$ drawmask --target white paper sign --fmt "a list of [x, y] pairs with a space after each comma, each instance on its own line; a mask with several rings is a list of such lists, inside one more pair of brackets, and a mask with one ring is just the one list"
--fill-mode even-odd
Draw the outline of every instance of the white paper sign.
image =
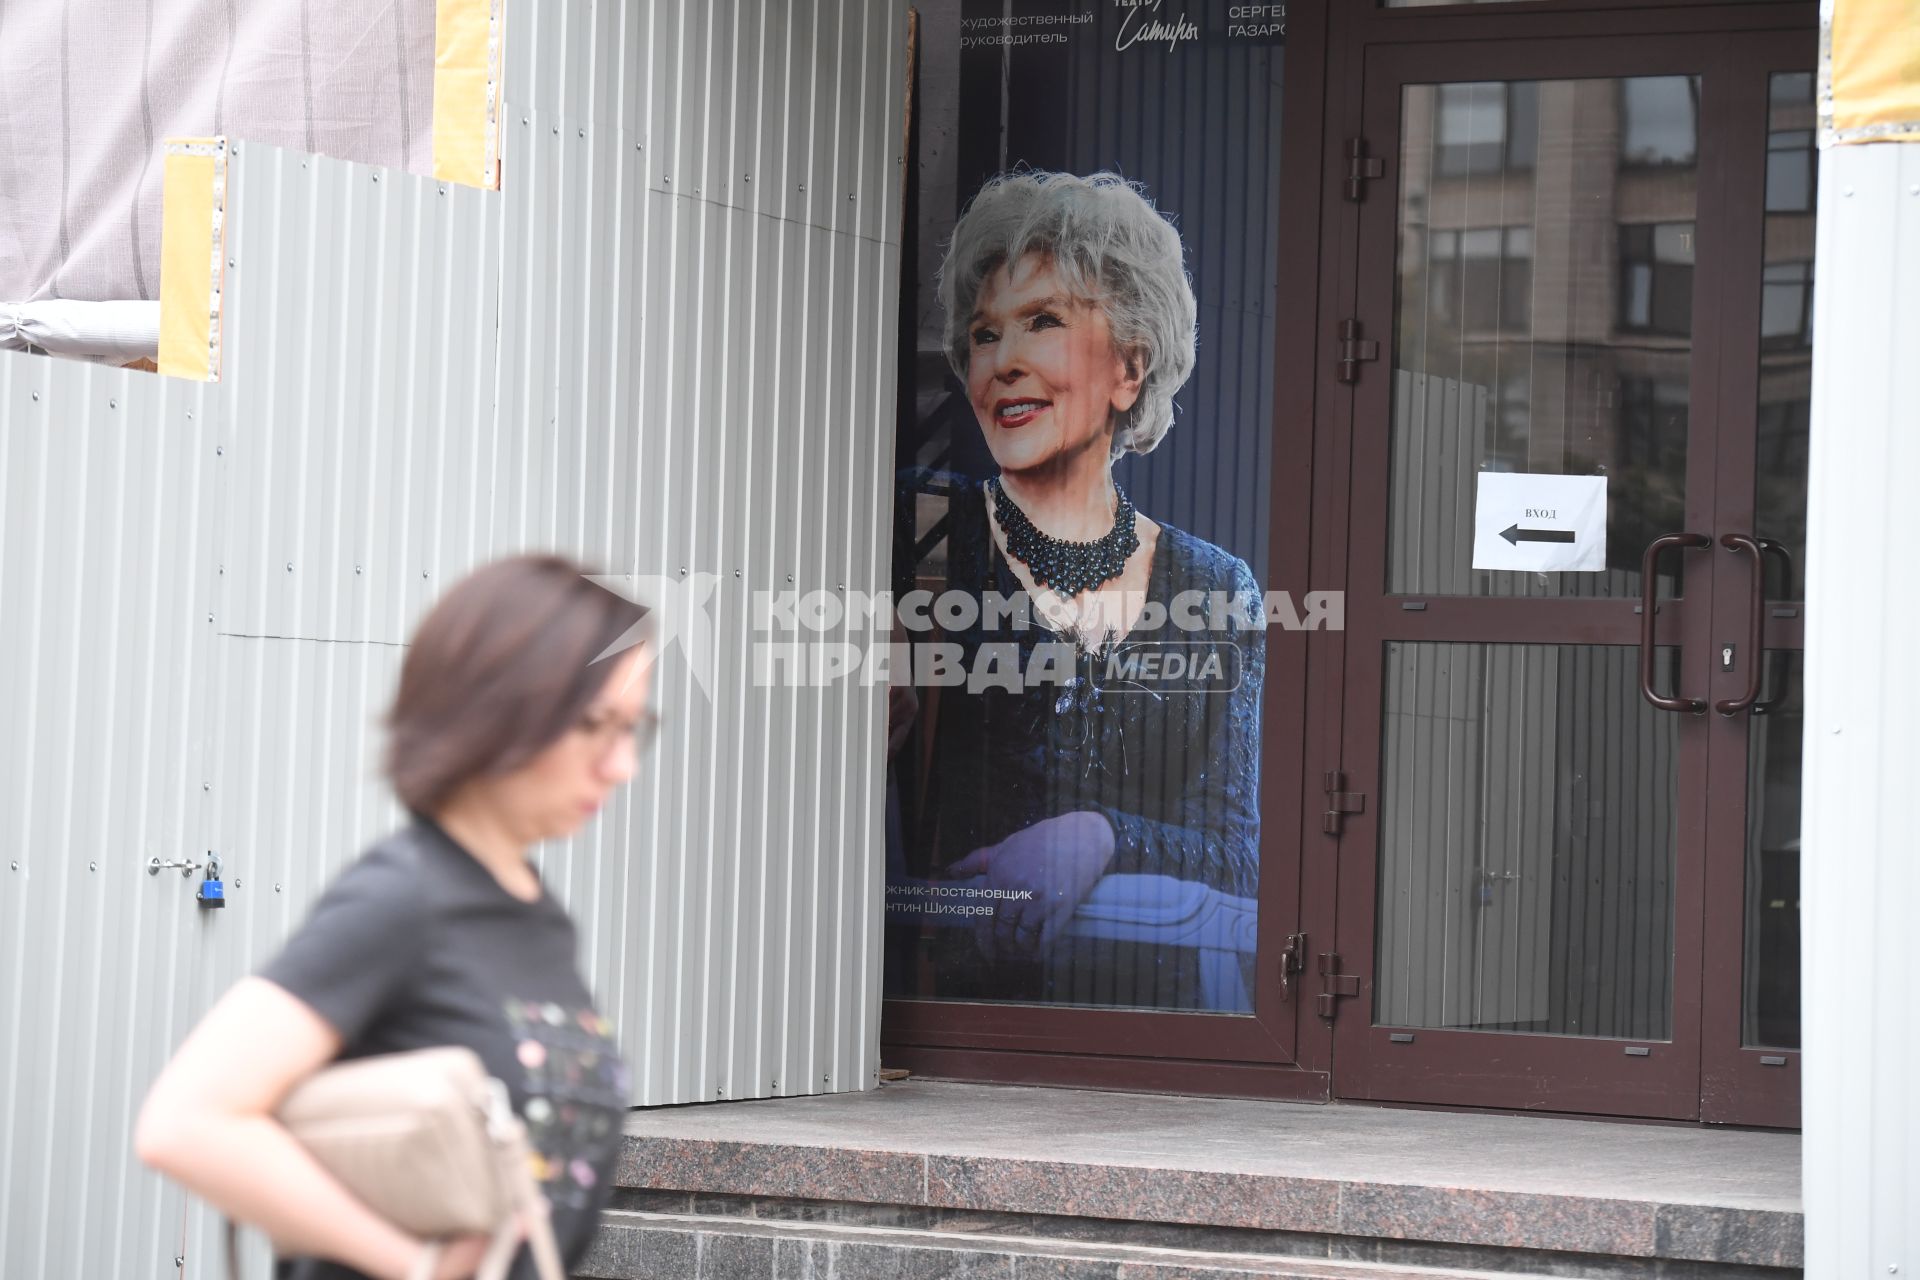
[[1484, 471], [1478, 475], [1472, 567], [1476, 569], [1541, 572], [1563, 571], [1596, 572], [1606, 569], [1607, 476], [1573, 476]]

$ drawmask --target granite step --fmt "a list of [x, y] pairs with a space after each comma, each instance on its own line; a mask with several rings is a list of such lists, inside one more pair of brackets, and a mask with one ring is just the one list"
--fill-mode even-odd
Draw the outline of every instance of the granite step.
[[[1801, 1274], [1803, 1228], [1795, 1135], [1614, 1124], [1549, 1117], [1476, 1115], [910, 1081], [859, 1094], [674, 1108], [630, 1114], [617, 1174], [615, 1209], [697, 1221], [696, 1227], [648, 1226], [653, 1233], [825, 1243], [835, 1240], [894, 1249], [893, 1257], [970, 1255], [988, 1237], [1004, 1243], [986, 1275], [1042, 1274], [1059, 1259], [1136, 1264], [1130, 1248], [1215, 1257], [1213, 1274], [1262, 1274], [1256, 1266], [1306, 1268], [1330, 1264], [1605, 1280], [1788, 1280]], [[914, 1276], [930, 1273], [902, 1260], [876, 1274]], [[1081, 1248], [1122, 1250], [1111, 1258], [1073, 1253]], [[1019, 1256], [1037, 1258], [1024, 1273], [1010, 1270]], [[797, 1222], [822, 1236], [789, 1235]]]
[[1544, 1280], [1545, 1273], [1451, 1269], [1353, 1260], [1310, 1259], [978, 1233], [858, 1226], [810, 1220], [748, 1220], [729, 1214], [697, 1215], [614, 1209], [606, 1215], [592, 1251], [574, 1271], [579, 1280], [1071, 1280]]

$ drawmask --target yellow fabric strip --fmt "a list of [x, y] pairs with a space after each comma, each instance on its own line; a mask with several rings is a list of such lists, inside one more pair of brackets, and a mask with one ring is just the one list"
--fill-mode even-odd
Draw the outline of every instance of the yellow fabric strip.
[[1920, 139], [1920, 0], [1833, 0], [1825, 34], [1825, 86], [1830, 92], [1830, 118], [1824, 122], [1828, 140], [1840, 142]]
[[499, 140], [501, 37], [500, 0], [437, 0], [433, 125], [433, 171], [436, 179], [497, 190], [500, 182]]
[[224, 282], [224, 216], [226, 173], [226, 139], [167, 140], [165, 153], [161, 241], [161, 317], [158, 367], [161, 374], [203, 381], [219, 380], [220, 308]]

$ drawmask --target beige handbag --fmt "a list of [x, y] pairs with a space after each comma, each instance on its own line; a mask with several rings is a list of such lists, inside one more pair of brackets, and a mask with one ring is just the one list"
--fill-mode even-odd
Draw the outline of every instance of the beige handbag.
[[[315, 1159], [365, 1204], [400, 1228], [432, 1242], [484, 1233], [493, 1237], [475, 1280], [503, 1280], [517, 1252], [521, 1222], [541, 1280], [566, 1280], [544, 1201], [534, 1181], [524, 1125], [513, 1112], [504, 1083], [489, 1077], [478, 1055], [460, 1046], [364, 1058], [327, 1068], [296, 1087], [278, 1110], [278, 1118]], [[430, 1280], [441, 1253], [437, 1246], [424, 1251], [413, 1280]], [[238, 1280], [233, 1229], [229, 1223], [229, 1268]]]

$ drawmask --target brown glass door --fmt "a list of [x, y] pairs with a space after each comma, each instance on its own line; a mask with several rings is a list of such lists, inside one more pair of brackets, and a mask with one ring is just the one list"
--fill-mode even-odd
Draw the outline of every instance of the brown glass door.
[[[1733, 88], [1741, 151], [1764, 147], [1764, 163], [1743, 165], [1731, 175], [1730, 234], [1740, 261], [1760, 263], [1727, 282], [1728, 339], [1721, 394], [1729, 420], [1753, 429], [1723, 433], [1717, 501], [1719, 536], [1714, 608], [1709, 841], [1703, 994], [1702, 1120], [1791, 1127], [1798, 1124], [1800, 1085], [1799, 892], [1805, 517], [1812, 358], [1812, 286], [1816, 211], [1815, 82], [1810, 49], [1795, 44], [1772, 46], [1744, 67]], [[1760, 662], [1747, 661], [1758, 629]]]
[[[1811, 53], [1800, 37], [1506, 41], [1450, 48], [1375, 46], [1365, 61], [1365, 140], [1383, 162], [1358, 211], [1357, 337], [1355, 374], [1341, 785], [1365, 797], [1341, 823], [1337, 945], [1323, 981], [1334, 1026], [1335, 1092], [1349, 1097], [1681, 1118], [1703, 1114], [1703, 1071], [1760, 1071], [1760, 1057], [1726, 1035], [1726, 1003], [1780, 978], [1778, 920], [1763, 946], [1739, 902], [1748, 856], [1748, 774], [1780, 791], [1798, 631], [1783, 566], [1797, 555], [1791, 515], [1760, 479], [1791, 489], [1790, 465], [1757, 449], [1756, 400], [1766, 396], [1755, 307], [1763, 266], [1755, 187], [1766, 167], [1768, 70]], [[1754, 573], [1763, 560], [1776, 576], [1763, 630], [1777, 682], [1753, 694]], [[1756, 840], [1779, 843], [1785, 811]]]

